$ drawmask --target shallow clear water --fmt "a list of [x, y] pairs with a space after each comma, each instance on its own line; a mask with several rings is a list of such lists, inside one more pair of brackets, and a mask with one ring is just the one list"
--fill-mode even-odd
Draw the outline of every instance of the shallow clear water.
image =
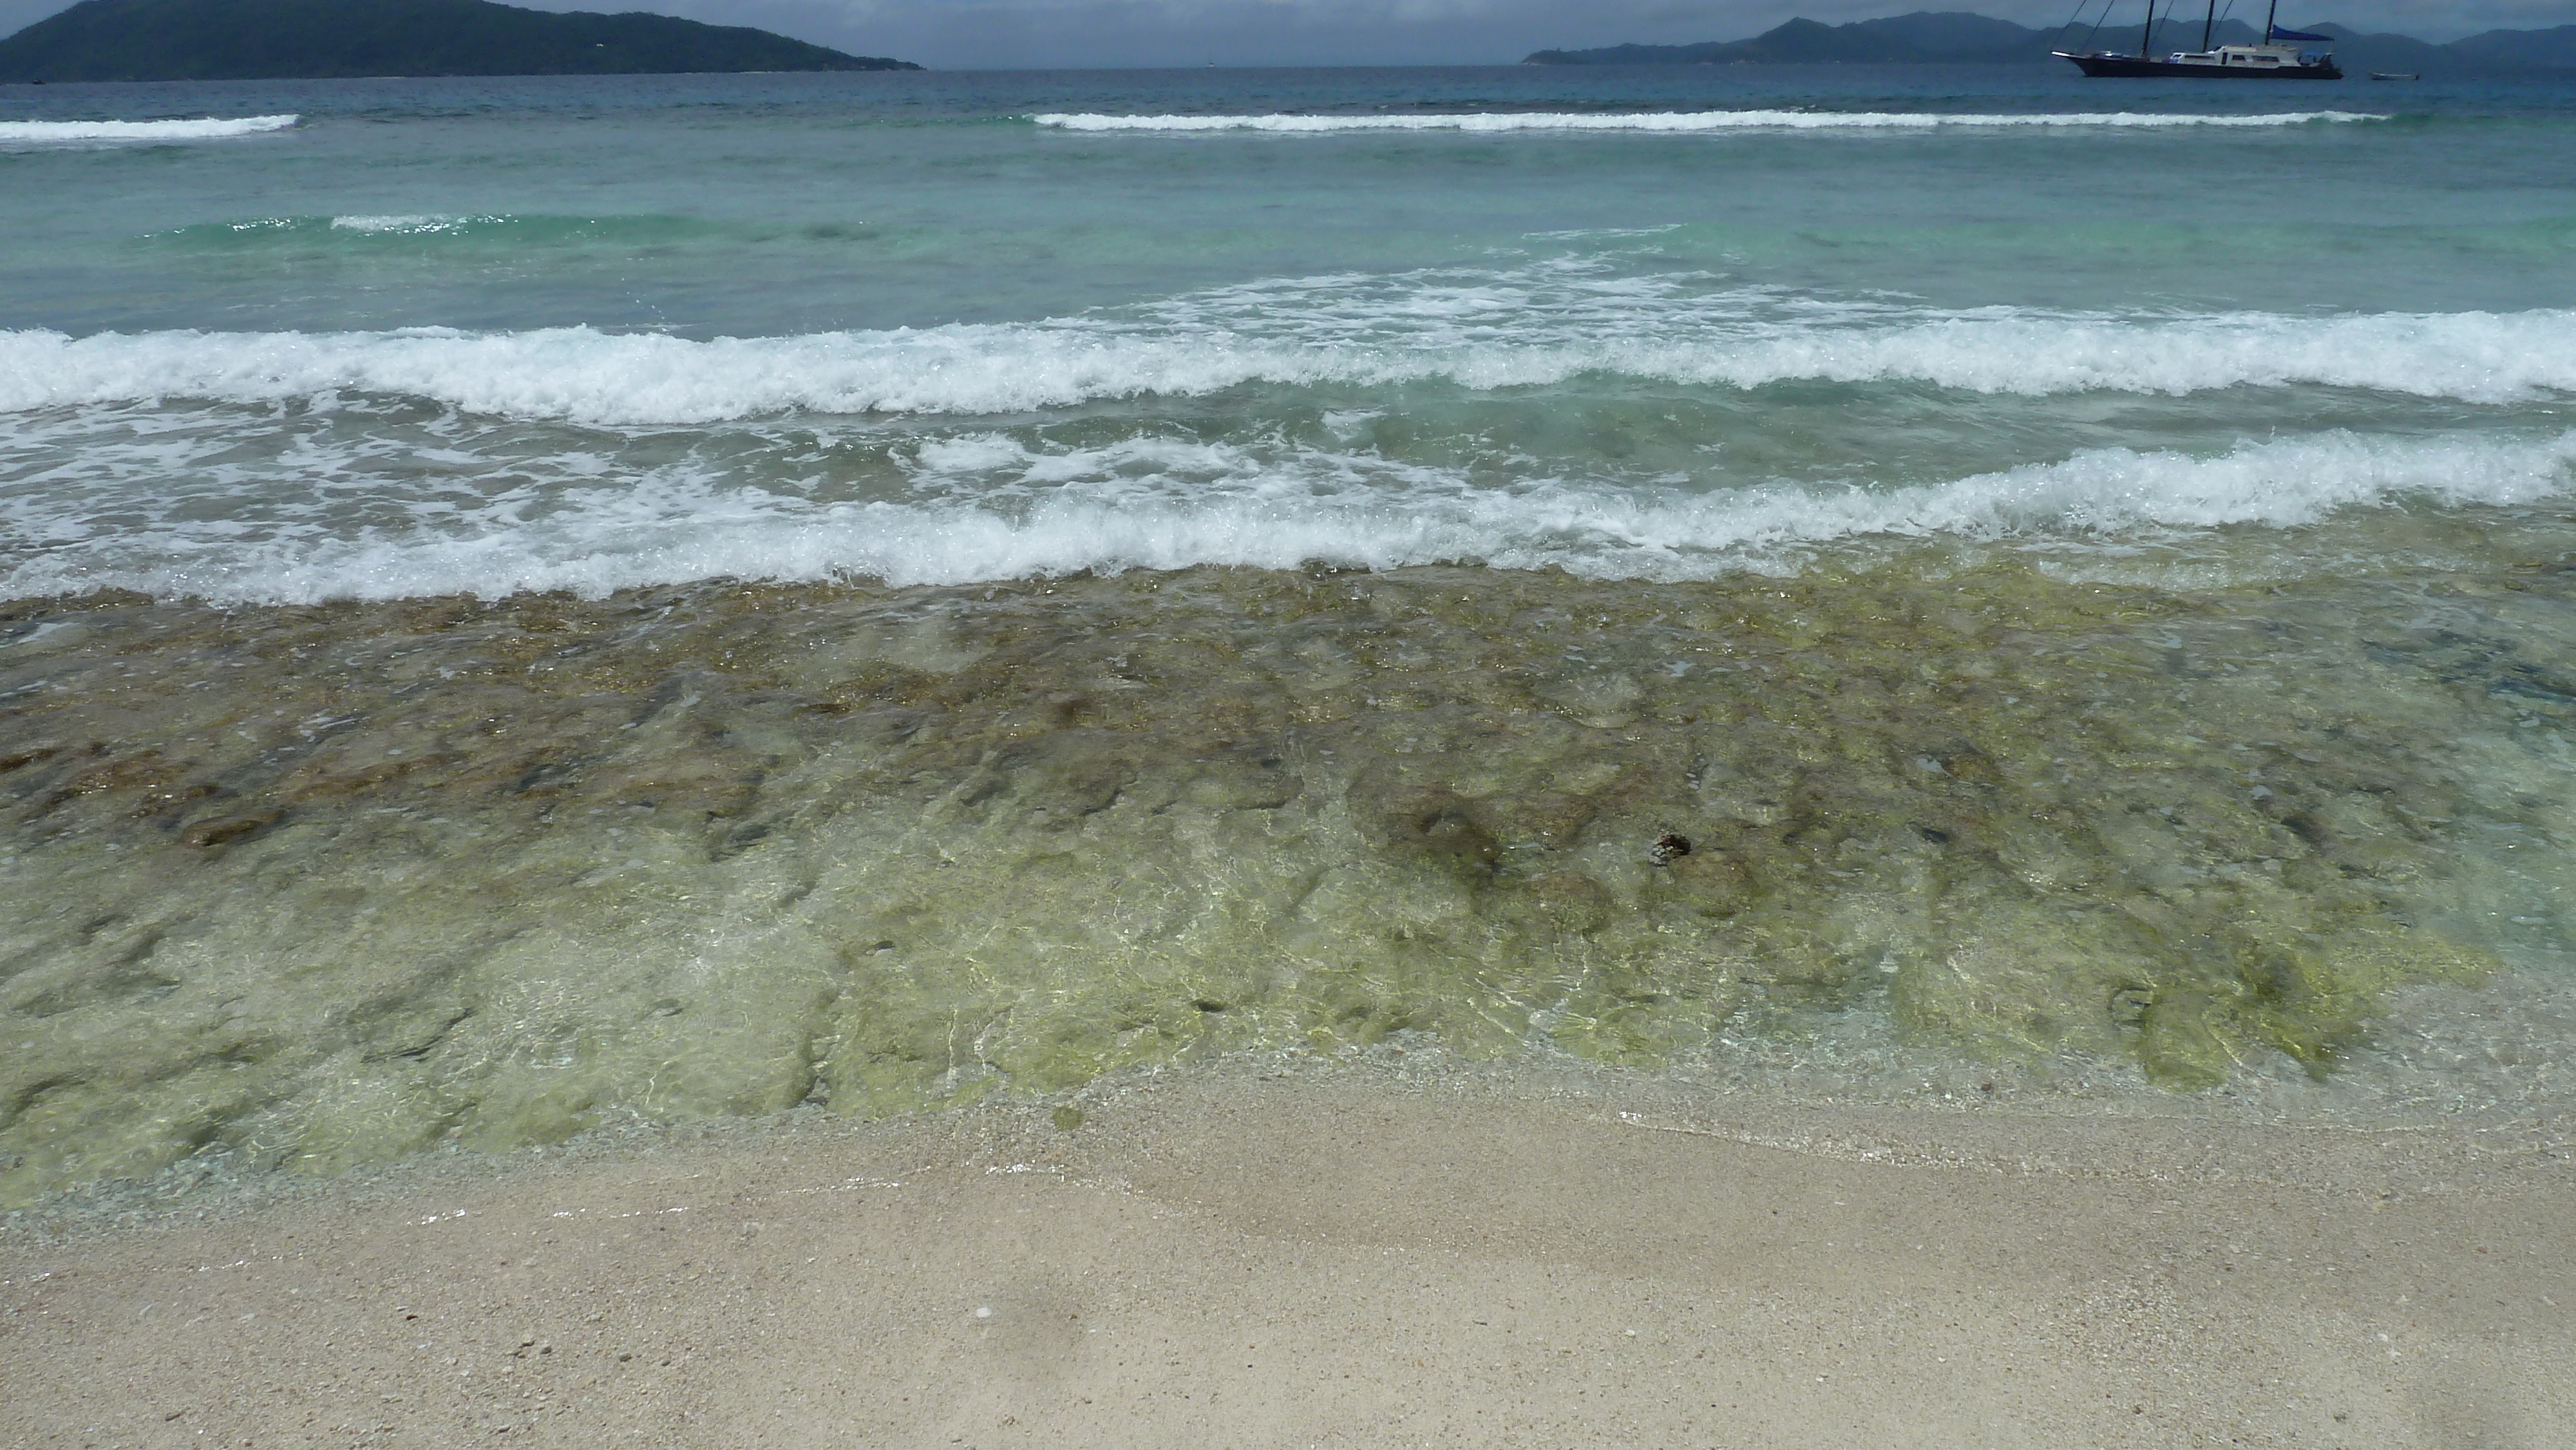
[[[1470, 1055], [1572, 1054], [1656, 1071], [1740, 1073], [1893, 1041], [1915, 1056], [2183, 1092], [2248, 1080], [2344, 1081], [2470, 998], [2486, 1013], [2562, 992], [2576, 379], [2576, 91], [2515, 85], [2197, 89], [2009, 71], [1510, 70], [634, 78], [0, 89], [0, 775], [12, 893], [0, 926], [0, 1178], [14, 1199], [212, 1153], [325, 1168], [452, 1141], [540, 1142], [618, 1114], [683, 1117], [821, 1102], [856, 1113], [1073, 1090], [1103, 1071], [1424, 1033]], [[2506, 1104], [2561, 1090], [2530, 1042], [2451, 1059], [2449, 1103]]]

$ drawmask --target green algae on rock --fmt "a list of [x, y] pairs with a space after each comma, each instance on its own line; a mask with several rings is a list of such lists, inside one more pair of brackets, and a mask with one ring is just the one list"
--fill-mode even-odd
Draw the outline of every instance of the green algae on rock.
[[673, 1121], [821, 1103], [867, 1116], [1074, 1089], [1102, 1074], [1215, 1054], [1352, 1047], [1418, 1031], [1469, 1057], [1556, 1051], [1643, 1068], [1691, 1065], [1856, 1012], [1967, 1060], [2085, 1054], [2191, 1089], [2279, 1055], [2324, 1074], [2408, 983], [2476, 981], [2512, 949], [2557, 947], [2574, 573], [2555, 563], [2195, 591], [2079, 580], [1964, 554], [1950, 563], [1675, 585], [1443, 567], [1377, 574], [1209, 570], [949, 589], [703, 586], [616, 595], [215, 610], [117, 597], [15, 603], [0, 613], [0, 1138], [0, 1198], [11, 1203], [212, 1153], [324, 1172], [452, 1141], [485, 1149], [554, 1141], [623, 1114]]

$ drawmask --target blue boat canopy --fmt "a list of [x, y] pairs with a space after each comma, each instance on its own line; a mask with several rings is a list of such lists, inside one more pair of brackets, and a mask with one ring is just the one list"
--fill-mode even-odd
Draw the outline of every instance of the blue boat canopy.
[[2332, 43], [2333, 37], [2297, 31], [2274, 26], [2269, 29], [2269, 39], [2273, 41], [2287, 41]]

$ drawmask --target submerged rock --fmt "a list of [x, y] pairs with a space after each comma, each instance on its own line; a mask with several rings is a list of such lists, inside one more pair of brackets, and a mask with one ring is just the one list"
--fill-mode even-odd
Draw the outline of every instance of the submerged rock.
[[1652, 586], [1451, 568], [1366, 575], [1219, 570], [951, 591], [708, 586], [617, 595], [215, 611], [115, 597], [9, 606], [0, 633], [77, 620], [90, 644], [0, 661], [0, 845], [11, 879], [0, 930], [0, 1199], [154, 1169], [204, 1151], [323, 1171], [448, 1141], [487, 1147], [553, 1141], [601, 1121], [777, 1111], [809, 1100], [866, 1115], [1074, 1088], [1105, 1072], [1213, 1054], [1362, 1046], [1414, 1031], [1473, 1057], [1557, 1051], [1643, 1067], [1703, 1064], [1858, 1013], [1965, 1060], [2089, 1053], [2189, 1089], [2270, 1060], [2326, 1073], [2405, 984], [2477, 979], [2512, 941], [2556, 943], [2569, 787], [2552, 751], [2575, 696], [2568, 572], [2533, 571], [2506, 588], [2444, 576], [2191, 593], [2054, 580], [2021, 566]]

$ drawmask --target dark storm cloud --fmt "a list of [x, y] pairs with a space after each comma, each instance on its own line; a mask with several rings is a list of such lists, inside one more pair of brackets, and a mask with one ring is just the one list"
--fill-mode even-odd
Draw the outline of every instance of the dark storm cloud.
[[[715, 23], [753, 25], [856, 52], [895, 55], [938, 67], [1422, 63], [1502, 63], [1540, 48], [1741, 38], [1799, 15], [1836, 22], [1922, 9], [1967, 9], [2043, 28], [2065, 22], [2074, 0], [1529, 0], [523, 0], [549, 10], [655, 10]], [[2576, 0], [2285, 0], [2282, 20], [2295, 26], [2335, 20], [2361, 30], [2392, 30], [2438, 40], [2495, 27], [2536, 28], [2576, 22]], [[0, 33], [65, 8], [66, 0], [0, 0]], [[2115, 18], [2143, 9], [2144, 0], [2112, 0]], [[2240, 15], [2265, 0], [2233, 0]]]

